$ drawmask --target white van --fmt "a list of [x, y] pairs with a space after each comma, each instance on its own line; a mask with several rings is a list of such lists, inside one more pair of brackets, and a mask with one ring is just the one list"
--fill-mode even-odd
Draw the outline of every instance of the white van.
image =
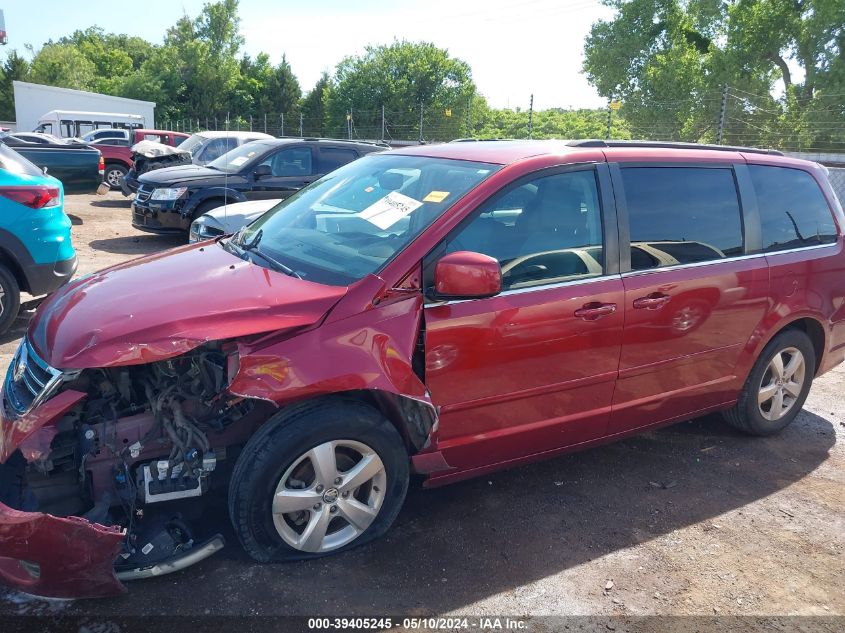
[[132, 114], [53, 110], [46, 113], [39, 119], [37, 127], [32, 131], [47, 133], [64, 138], [80, 137], [94, 130], [102, 128], [119, 128], [130, 129], [147, 127], [145, 117], [141, 115]]

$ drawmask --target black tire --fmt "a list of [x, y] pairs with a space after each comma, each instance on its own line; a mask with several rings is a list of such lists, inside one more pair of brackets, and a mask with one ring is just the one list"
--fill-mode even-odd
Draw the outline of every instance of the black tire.
[[111, 189], [121, 190], [121, 186], [120, 182], [126, 175], [128, 171], [125, 166], [115, 163], [109, 163], [105, 165], [104, 182], [109, 185]]
[[191, 218], [192, 222], [204, 214], [225, 204], [224, 200], [221, 198], [216, 198], [204, 201], [197, 206], [193, 212]]
[[[782, 430], [794, 420], [803, 406], [812, 384], [816, 366], [816, 356], [814, 347], [807, 334], [797, 329], [787, 329], [777, 335], [766, 345], [754, 365], [741, 392], [736, 405], [729, 410], [723, 412], [723, 417], [730, 425], [747, 434], [757, 436], [769, 436]], [[765, 418], [761, 412], [757, 397], [763, 380], [767, 375], [769, 364], [776, 355], [790, 348], [796, 348], [804, 355], [805, 375], [799, 395], [786, 413], [780, 419], [772, 420]]]
[[20, 307], [20, 289], [17, 280], [8, 268], [4, 265], [0, 264], [0, 291], [2, 291], [2, 296], [0, 296], [0, 306], [2, 306], [2, 311], [0, 311], [0, 334], [4, 333], [11, 327], [18, 315]]
[[[231, 522], [245, 551], [257, 562], [289, 561], [314, 558], [347, 550], [372, 540], [384, 534], [396, 518], [407, 492], [409, 476], [409, 458], [402, 439], [395, 427], [377, 410], [357, 400], [339, 398], [316, 403], [308, 403], [287, 408], [274, 415], [248, 442], [234, 467], [229, 490], [229, 509]], [[285, 472], [312, 448], [333, 440], [349, 440], [363, 443], [374, 450], [383, 463], [386, 476], [385, 494], [378, 513], [370, 526], [352, 541], [331, 551], [314, 553], [299, 550], [286, 543], [274, 525], [271, 505], [276, 488]]]

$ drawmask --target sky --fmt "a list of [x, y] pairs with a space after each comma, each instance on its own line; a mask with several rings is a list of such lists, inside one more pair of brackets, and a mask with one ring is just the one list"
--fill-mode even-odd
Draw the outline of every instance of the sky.
[[[342, 57], [361, 53], [367, 45], [389, 44], [394, 40], [429, 41], [470, 64], [477, 87], [493, 107], [527, 108], [533, 92], [535, 109], [597, 107], [606, 105], [581, 73], [584, 40], [593, 22], [611, 17], [613, 11], [593, 0], [318, 0], [240, 0], [241, 32], [246, 41], [243, 50], [253, 56], [266, 51], [276, 64], [285, 54], [304, 91], [312, 87], [324, 70], [331, 72]], [[9, 42], [5, 48], [22, 52], [26, 43], [38, 49], [47, 39], [56, 39], [96, 24], [106, 31], [140, 36], [155, 43], [161, 43], [165, 30], [184, 14], [196, 17], [206, 0], [150, 0], [136, 3], [93, 0], [1, 0]]]

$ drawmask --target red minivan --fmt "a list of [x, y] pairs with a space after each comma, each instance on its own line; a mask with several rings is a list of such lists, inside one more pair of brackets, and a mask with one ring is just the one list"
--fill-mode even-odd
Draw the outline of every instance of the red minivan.
[[179, 513], [213, 495], [226, 494], [232, 526], [244, 549], [257, 561], [297, 560], [341, 551], [383, 535], [400, 510], [412, 472], [433, 486], [590, 446], [717, 410], [742, 432], [767, 436], [788, 426], [803, 405], [813, 379], [845, 358], [845, 263], [842, 210], [820, 165], [754, 149], [611, 141], [496, 141], [431, 145], [371, 155], [348, 164], [293, 195], [234, 236], [149, 256], [78, 279], [41, 304], [3, 382], [0, 446], [0, 577], [31, 593], [62, 597], [106, 595], [123, 591], [122, 580], [154, 576], [184, 568], [223, 547], [222, 537], [191, 526]]

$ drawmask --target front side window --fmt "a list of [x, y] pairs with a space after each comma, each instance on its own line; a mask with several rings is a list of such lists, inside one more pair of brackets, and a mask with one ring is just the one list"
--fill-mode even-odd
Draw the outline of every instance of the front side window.
[[466, 161], [402, 155], [371, 155], [339, 168], [283, 201], [221, 245], [232, 252], [269, 268], [275, 268], [311, 281], [332, 285], [346, 285], [378, 271], [466, 193], [499, 169], [499, 165]]
[[750, 165], [749, 170], [757, 198], [761, 222], [762, 246], [764, 252], [775, 251], [836, 242], [837, 230], [828, 204], [815, 180], [809, 173], [797, 169], [766, 166]]
[[307, 176], [312, 174], [312, 153], [310, 147], [296, 147], [281, 150], [266, 158], [261, 164], [270, 165], [272, 177], [288, 177]]
[[484, 205], [473, 219], [447, 242], [445, 252], [466, 251], [480, 252], [498, 260], [502, 269], [502, 290], [554, 283], [601, 275], [604, 261], [601, 214], [594, 170], [585, 170], [548, 175], [533, 179], [496, 197]]
[[719, 168], [656, 167], [639, 167], [621, 169], [629, 218], [632, 271], [717, 260], [743, 254], [743, 238], [741, 212], [732, 170]]

